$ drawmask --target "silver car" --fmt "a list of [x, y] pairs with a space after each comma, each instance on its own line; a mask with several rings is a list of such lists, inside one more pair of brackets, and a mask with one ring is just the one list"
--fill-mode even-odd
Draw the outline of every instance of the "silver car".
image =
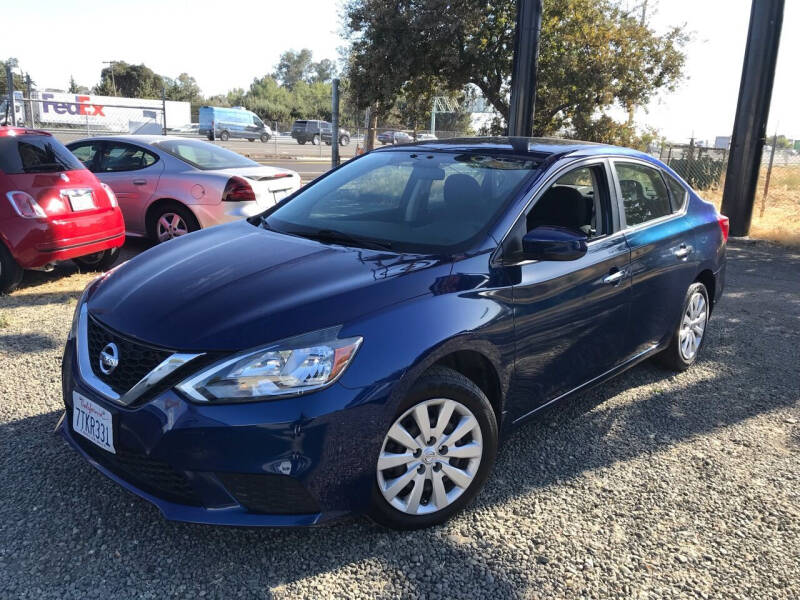
[[201, 140], [167, 136], [122, 135], [124, 136], [86, 138], [66, 145], [103, 182], [110, 186], [116, 195], [123, 214], [128, 235], [149, 237], [156, 242], [162, 242], [195, 230], [231, 221], [258, 213], [273, 205], [300, 187], [300, 176], [294, 171], [261, 165], [232, 151]]

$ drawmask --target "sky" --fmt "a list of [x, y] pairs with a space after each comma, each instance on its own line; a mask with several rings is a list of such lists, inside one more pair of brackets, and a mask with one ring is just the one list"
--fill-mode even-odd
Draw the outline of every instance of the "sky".
[[[326, 57], [336, 60], [345, 41], [341, 38], [340, 4], [339, 0], [237, 0], [233, 3], [175, 0], [106, 0], [102, 2], [79, 0], [39, 0], [35, 2], [7, 2], [3, 9], [3, 23], [15, 23], [0, 35], [0, 57], [17, 57], [21, 70], [29, 72], [40, 88], [66, 88], [71, 74], [80, 85], [95, 86], [104, 61], [115, 60], [145, 64], [160, 74], [173, 77], [184, 71], [195, 77], [205, 96], [223, 93], [234, 87], [247, 88], [253, 79], [271, 73], [282, 51], [310, 47], [316, 61]], [[661, 32], [671, 25], [685, 23], [694, 36], [687, 48], [686, 79], [675, 91], [662, 93], [647, 106], [637, 109], [636, 123], [655, 127], [671, 141], [686, 142], [692, 137], [713, 143], [715, 136], [730, 135], [735, 111], [750, 9], [750, 0], [648, 0], [651, 25]], [[775, 129], [793, 139], [800, 138], [800, 79], [796, 63], [800, 56], [800, 0], [787, 0], [768, 132], [771, 136]], [[37, 32], [49, 32], [48, 41]]]

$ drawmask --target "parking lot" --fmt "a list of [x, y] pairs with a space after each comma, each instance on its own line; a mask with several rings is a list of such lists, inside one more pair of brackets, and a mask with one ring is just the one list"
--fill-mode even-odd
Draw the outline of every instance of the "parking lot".
[[[800, 252], [766, 244], [731, 242], [726, 295], [715, 312], [701, 362], [678, 376], [646, 362], [608, 383], [556, 407], [515, 433], [499, 453], [497, 466], [477, 504], [441, 528], [405, 533], [384, 531], [360, 519], [313, 530], [246, 530], [169, 523], [155, 509], [98, 474], [51, 431], [61, 414], [60, 357], [78, 294], [91, 277], [65, 264], [52, 273], [28, 273], [21, 289], [0, 299], [0, 476], [3, 492], [0, 513], [0, 598], [284, 598], [303, 597], [376, 598], [571, 597], [602, 598], [797, 598], [800, 566], [800, 379], [796, 349], [800, 343]], [[126, 258], [147, 248], [145, 243], [128, 241]]]

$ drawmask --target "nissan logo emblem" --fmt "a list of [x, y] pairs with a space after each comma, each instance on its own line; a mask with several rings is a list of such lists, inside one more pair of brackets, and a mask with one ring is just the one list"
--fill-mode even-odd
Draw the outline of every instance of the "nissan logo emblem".
[[119, 363], [119, 352], [117, 346], [113, 343], [109, 343], [100, 351], [99, 362], [99, 367], [102, 373], [106, 375], [110, 375], [115, 370]]

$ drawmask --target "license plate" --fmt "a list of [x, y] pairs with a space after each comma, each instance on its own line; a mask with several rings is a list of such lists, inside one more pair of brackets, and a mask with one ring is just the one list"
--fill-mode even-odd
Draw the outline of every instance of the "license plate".
[[70, 192], [66, 194], [69, 199], [70, 205], [73, 211], [80, 211], [96, 209], [91, 191], [83, 191], [81, 192]]
[[76, 392], [73, 392], [73, 430], [80, 435], [107, 451], [115, 453], [113, 438], [112, 416], [110, 412], [89, 399]]

